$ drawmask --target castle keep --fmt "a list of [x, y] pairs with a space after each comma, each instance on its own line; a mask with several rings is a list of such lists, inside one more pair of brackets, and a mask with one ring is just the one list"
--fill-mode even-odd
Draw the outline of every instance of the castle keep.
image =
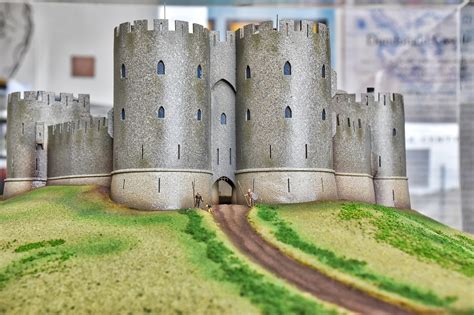
[[331, 69], [329, 32], [325, 25], [306, 21], [281, 20], [277, 28], [270, 22], [246, 26], [236, 32], [227, 32], [222, 40], [219, 34], [194, 24], [190, 33], [188, 22], [176, 21], [174, 30], [169, 29], [168, 20], [154, 20], [152, 27], [145, 20], [122, 24], [114, 30], [114, 106], [107, 118], [93, 118], [89, 113], [89, 97], [81, 94], [77, 100], [72, 95], [41, 92], [12, 93], [8, 99], [8, 170], [5, 191], [7, 197], [44, 185], [58, 185], [97, 184], [110, 187], [112, 199], [133, 208], [150, 210], [192, 207], [194, 194], [199, 192], [206, 202], [220, 203], [219, 182], [226, 181], [232, 189], [230, 202], [245, 203], [243, 193], [251, 188], [263, 203], [294, 203], [318, 200], [356, 200], [410, 209], [410, 202], [406, 174], [403, 97], [398, 94], [376, 94], [370, 89], [357, 100], [355, 95], [336, 90], [336, 73]]

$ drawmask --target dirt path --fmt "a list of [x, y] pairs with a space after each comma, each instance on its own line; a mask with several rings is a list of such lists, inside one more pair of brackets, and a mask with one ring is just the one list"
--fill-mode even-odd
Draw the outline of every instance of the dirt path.
[[409, 312], [398, 307], [376, 299], [359, 290], [350, 287], [334, 280], [326, 276], [314, 269], [300, 263], [286, 255], [263, 239], [256, 233], [247, 220], [248, 207], [236, 205], [219, 205], [214, 208], [214, 216], [219, 225], [237, 247], [254, 261], [273, 273], [322, 300], [339, 305], [347, 309], [358, 313], [369, 314], [410, 314]]

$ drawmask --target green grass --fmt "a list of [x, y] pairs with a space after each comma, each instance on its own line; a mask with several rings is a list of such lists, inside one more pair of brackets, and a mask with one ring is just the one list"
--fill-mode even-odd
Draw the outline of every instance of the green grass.
[[[185, 216], [176, 212], [147, 212], [132, 210], [113, 203], [106, 195], [91, 187], [46, 187], [0, 203], [0, 313], [155, 313], [206, 314], [255, 314], [262, 313], [313, 314], [322, 310], [332, 313], [334, 308], [300, 292], [273, 276], [262, 271], [242, 256], [236, 255], [233, 248], [226, 245], [217, 225], [206, 217], [206, 224], [202, 224], [199, 214], [190, 211]], [[243, 284], [249, 275], [257, 277], [248, 288]], [[208, 242], [200, 239], [204, 234], [213, 239]], [[280, 301], [271, 303], [276, 292]], [[196, 233], [191, 234], [192, 228], [197, 228]]]
[[474, 281], [471, 274], [473, 263], [473, 237], [452, 229], [412, 211], [400, 211], [395, 209], [360, 203], [338, 202], [321, 202], [302, 204], [272, 206], [260, 205], [252, 210], [249, 215], [251, 223], [263, 237], [294, 258], [346, 283], [393, 303], [407, 305], [419, 312], [429, 312], [434, 309], [442, 309], [450, 313], [471, 313], [474, 309], [474, 302], [470, 293], [474, 287]]
[[[453, 302], [456, 298], [440, 298], [432, 292], [428, 290], [423, 290], [410, 285], [404, 284], [382, 275], [375, 273], [367, 268], [367, 263], [364, 261], [338, 256], [333, 251], [319, 247], [311, 243], [302, 240], [298, 233], [279, 217], [275, 207], [260, 205], [258, 208], [258, 216], [262, 219], [276, 226], [275, 236], [280, 241], [301, 250], [306, 253], [314, 256], [322, 263], [336, 269], [367, 281], [382, 289], [430, 306], [446, 306]], [[348, 216], [344, 214], [345, 218], [350, 217], [350, 219], [371, 217], [362, 212], [359, 214], [355, 214]]]
[[43, 241], [25, 244], [20, 246], [15, 249], [15, 252], [19, 253], [20, 252], [24, 252], [32, 250], [49, 246], [53, 247], [61, 245], [65, 243], [65, 241], [61, 239], [57, 239], [53, 240]]
[[181, 212], [190, 219], [186, 228], [186, 233], [190, 234], [195, 240], [206, 244], [207, 248], [207, 257], [220, 266], [223, 273], [223, 279], [231, 282], [235, 284], [239, 287], [241, 296], [248, 298], [254, 303], [260, 306], [263, 314], [337, 314], [336, 311], [328, 309], [322, 305], [297, 295], [292, 294], [286, 289], [270, 282], [263, 276], [252, 269], [233, 254], [224, 244], [224, 243], [216, 238], [216, 234], [202, 226], [202, 217], [194, 211], [190, 210]]
[[[469, 277], [474, 277], [474, 249], [472, 240], [464, 236], [459, 234], [452, 236], [445, 233], [439, 228], [440, 226], [420, 216], [393, 210], [384, 206], [372, 205], [371, 208], [379, 215], [373, 215], [365, 209], [366, 205], [362, 204], [346, 204], [342, 206], [339, 218], [343, 220], [356, 220], [362, 218], [370, 218], [369, 222], [376, 228], [375, 238], [420, 259], [436, 263], [443, 267], [459, 272]], [[364, 216], [363, 213], [367, 213], [371, 216]]]

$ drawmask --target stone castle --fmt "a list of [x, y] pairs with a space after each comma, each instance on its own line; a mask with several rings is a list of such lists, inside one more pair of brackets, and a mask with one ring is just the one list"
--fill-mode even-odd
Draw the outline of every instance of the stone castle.
[[146, 20], [120, 24], [114, 31], [114, 106], [107, 118], [93, 118], [89, 112], [89, 96], [43, 92], [14, 93], [8, 96], [7, 177], [5, 191], [6, 198], [45, 185], [70, 185], [97, 184], [110, 187], [112, 199], [133, 208], [150, 210], [192, 207], [194, 194], [199, 191], [206, 203], [220, 203], [219, 182], [226, 181], [232, 188], [230, 203], [245, 203], [243, 195], [250, 188], [259, 195], [259, 203], [296, 203], [320, 200], [354, 200], [405, 208], [411, 208], [406, 173], [403, 96], [396, 94], [376, 94], [370, 88], [357, 101], [355, 95], [336, 90], [336, 73], [331, 69], [329, 31], [325, 25], [307, 21], [281, 20], [276, 29], [271, 21], [255, 25], [251, 24], [235, 32], [227, 32], [223, 41], [219, 34], [194, 24], [191, 33], [187, 22], [175, 21], [175, 30], [169, 30], [168, 20], [156, 19], [151, 29]]

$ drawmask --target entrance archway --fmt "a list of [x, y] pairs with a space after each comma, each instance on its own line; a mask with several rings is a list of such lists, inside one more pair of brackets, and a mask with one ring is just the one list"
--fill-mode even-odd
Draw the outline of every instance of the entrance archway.
[[221, 177], [212, 185], [212, 200], [213, 204], [231, 204], [236, 203], [236, 193], [235, 184], [227, 177]]

